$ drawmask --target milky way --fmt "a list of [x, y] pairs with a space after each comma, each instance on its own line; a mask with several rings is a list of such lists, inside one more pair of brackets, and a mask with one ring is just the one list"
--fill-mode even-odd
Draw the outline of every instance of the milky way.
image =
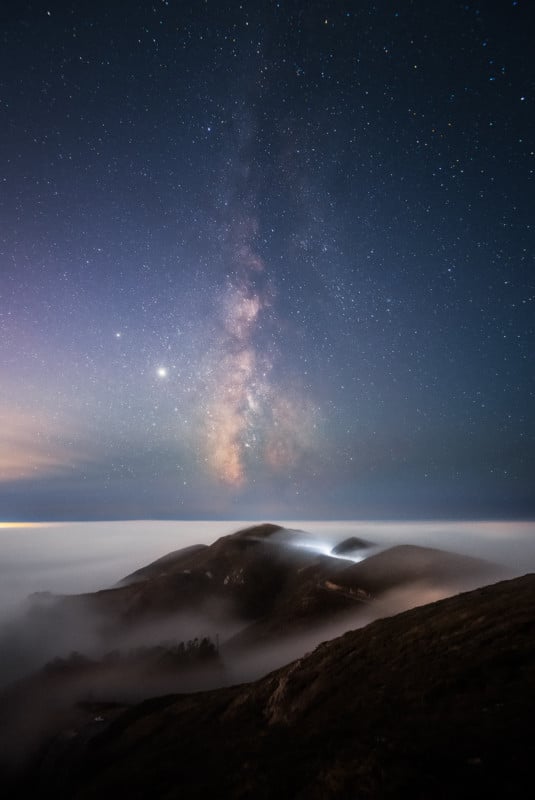
[[250, 472], [255, 475], [255, 463], [260, 462], [275, 470], [296, 466], [308, 447], [305, 430], [313, 425], [303, 397], [290, 394], [272, 380], [273, 355], [268, 348], [258, 346], [257, 339], [267, 325], [273, 325], [273, 312], [268, 323], [264, 319], [267, 311], [272, 312], [277, 301], [272, 288], [259, 289], [258, 283], [265, 278], [266, 264], [255, 251], [254, 240], [258, 227], [253, 219], [247, 219], [240, 227], [240, 235], [231, 247], [231, 274], [220, 300], [220, 316], [215, 323], [221, 327], [209, 359], [211, 363], [205, 394], [207, 399], [203, 405], [205, 416], [206, 460], [220, 480], [232, 486], [240, 487], [246, 484]]

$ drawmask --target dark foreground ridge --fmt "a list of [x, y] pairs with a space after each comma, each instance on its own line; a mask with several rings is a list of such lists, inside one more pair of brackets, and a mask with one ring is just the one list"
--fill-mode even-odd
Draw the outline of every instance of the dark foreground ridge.
[[[528, 575], [424, 606], [374, 623], [321, 645], [311, 654], [253, 683], [190, 695], [177, 695], [148, 700], [123, 711], [101, 708], [99, 723], [55, 737], [23, 776], [11, 776], [12, 791], [83, 800], [121, 796], [131, 798], [302, 798], [322, 800], [330, 798], [521, 798], [531, 784], [535, 742], [533, 734], [533, 701], [535, 697], [535, 575]], [[9, 775], [2, 784], [9, 789]]]

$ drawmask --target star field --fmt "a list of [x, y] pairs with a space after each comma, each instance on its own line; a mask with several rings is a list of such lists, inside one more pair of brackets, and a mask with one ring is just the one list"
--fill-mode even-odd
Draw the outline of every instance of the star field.
[[535, 76], [531, 53], [535, 18], [529, 1], [483, 3], [298, 2], [294, 0], [102, 3], [9, 2], [2, 7], [0, 108], [0, 516], [6, 519], [169, 517], [524, 517], [534, 515], [534, 260]]

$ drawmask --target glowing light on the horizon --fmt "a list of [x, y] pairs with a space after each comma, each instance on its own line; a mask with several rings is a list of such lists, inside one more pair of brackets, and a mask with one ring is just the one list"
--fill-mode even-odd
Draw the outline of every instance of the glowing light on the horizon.
[[0, 529], [14, 529], [37, 528], [43, 528], [50, 527], [52, 523], [32, 522], [0, 522]]
[[0, 429], [2, 433], [2, 445], [0, 449], [0, 483], [23, 480], [61, 473], [68, 466], [72, 466], [73, 458], [72, 448], [69, 441], [73, 427], [69, 420], [38, 411], [22, 410], [17, 408], [0, 406]]

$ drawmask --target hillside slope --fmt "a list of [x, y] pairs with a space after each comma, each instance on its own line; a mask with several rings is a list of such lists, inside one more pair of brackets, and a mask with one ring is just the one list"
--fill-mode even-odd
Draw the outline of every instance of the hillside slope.
[[100, 733], [84, 728], [57, 739], [44, 750], [40, 761], [15, 787], [35, 792], [53, 791], [55, 796], [88, 800], [120, 794], [133, 798], [317, 798], [447, 798], [520, 797], [531, 782], [535, 742], [532, 732], [532, 713], [535, 696], [535, 575], [529, 575], [440, 601], [382, 620], [319, 646], [313, 653], [253, 683], [194, 695], [170, 696], [142, 703], [103, 721]]

